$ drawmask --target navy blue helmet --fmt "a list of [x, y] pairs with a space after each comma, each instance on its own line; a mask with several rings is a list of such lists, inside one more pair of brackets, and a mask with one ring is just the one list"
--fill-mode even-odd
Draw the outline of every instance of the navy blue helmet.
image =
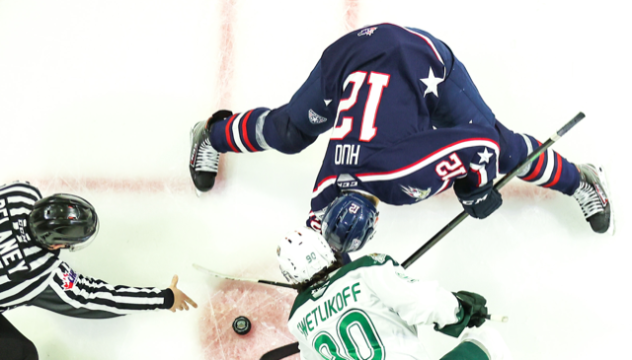
[[48, 248], [54, 245], [63, 245], [72, 251], [84, 248], [95, 238], [98, 232], [99, 222], [95, 209], [89, 202], [78, 196], [67, 194], [56, 194], [39, 200], [35, 203], [32, 211], [29, 215], [29, 230], [35, 241]]
[[345, 253], [360, 250], [373, 236], [375, 232], [375, 225], [378, 215], [377, 209], [369, 199], [357, 193], [349, 192], [341, 195], [332, 202], [328, 207], [325, 213], [322, 223], [322, 234], [332, 248], [339, 253]]

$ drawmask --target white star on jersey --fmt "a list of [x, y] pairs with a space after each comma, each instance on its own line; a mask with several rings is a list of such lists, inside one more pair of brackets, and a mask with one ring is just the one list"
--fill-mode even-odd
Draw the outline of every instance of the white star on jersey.
[[480, 159], [479, 164], [485, 162], [485, 163], [489, 163], [490, 158], [493, 156], [493, 153], [489, 153], [486, 147], [484, 150], [484, 152], [480, 153], [482, 152], [476, 153], [481, 157], [481, 161]]
[[435, 77], [434, 73], [431, 67], [430, 66], [428, 77], [425, 79], [420, 79], [427, 87], [424, 93], [424, 97], [429, 93], [434, 93], [438, 98], [438, 92], [437, 87], [439, 83], [440, 83], [445, 79]]

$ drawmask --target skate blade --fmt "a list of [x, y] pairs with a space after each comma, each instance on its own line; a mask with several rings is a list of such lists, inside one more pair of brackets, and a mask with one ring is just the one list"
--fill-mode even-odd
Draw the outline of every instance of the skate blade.
[[610, 220], [609, 227], [605, 234], [610, 234], [608, 235], [613, 236], [615, 232], [614, 208], [611, 201], [612, 197], [612, 193], [610, 191], [608, 180], [606, 176], [605, 171], [603, 166], [596, 166], [599, 169], [598, 174], [599, 178], [604, 188], [604, 190], [608, 199], [607, 199], [610, 206]]
[[[190, 149], [193, 145], [193, 140], [195, 127], [197, 126], [197, 122], [191, 129], [189, 133], [189, 147]], [[195, 189], [196, 196], [199, 198], [202, 196], [203, 192], [202, 192], [197, 189]], [[192, 157], [192, 155], [190, 155], [190, 159]], [[192, 160], [188, 160], [190, 161]]]

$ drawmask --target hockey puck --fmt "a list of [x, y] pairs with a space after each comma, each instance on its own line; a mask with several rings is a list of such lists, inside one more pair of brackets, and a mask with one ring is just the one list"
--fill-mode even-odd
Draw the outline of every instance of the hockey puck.
[[240, 335], [244, 335], [248, 333], [251, 329], [251, 323], [249, 319], [244, 316], [238, 316], [234, 321], [232, 325], [233, 329], [236, 333]]

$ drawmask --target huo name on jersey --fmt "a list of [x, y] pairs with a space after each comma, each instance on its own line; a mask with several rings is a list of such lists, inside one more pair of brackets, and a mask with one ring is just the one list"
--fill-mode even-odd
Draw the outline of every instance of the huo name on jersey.
[[358, 161], [361, 148], [361, 145], [339, 144], [335, 146], [335, 154], [334, 161], [335, 165], [358, 165]]

